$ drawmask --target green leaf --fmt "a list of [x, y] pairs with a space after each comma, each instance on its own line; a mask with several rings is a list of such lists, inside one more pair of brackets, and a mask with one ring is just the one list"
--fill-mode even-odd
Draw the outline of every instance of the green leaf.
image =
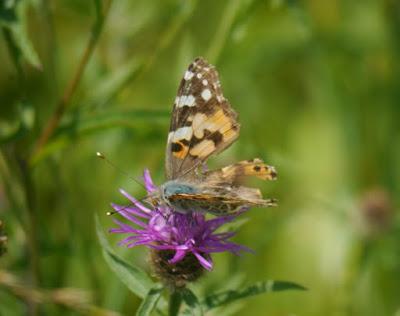
[[101, 245], [103, 249], [103, 255], [107, 264], [108, 264], [111, 269], [124, 284], [134, 293], [138, 296], [142, 298], [146, 297], [152, 288], [155, 288], [156, 284], [152, 281], [146, 273], [138, 267], [135, 266], [128, 263], [118, 256], [112, 251], [110, 246], [104, 234], [99, 220], [96, 215], [96, 228], [98, 237]]
[[67, 123], [62, 125], [57, 131], [55, 137], [61, 136], [65, 134], [76, 135], [84, 134], [94, 132], [98, 130], [103, 130], [106, 128], [126, 126], [127, 127], [136, 128], [139, 120], [141, 122], [146, 119], [155, 122], [155, 120], [160, 119], [167, 123], [170, 115], [169, 111], [165, 110], [135, 110], [131, 111], [103, 111], [94, 115], [78, 116], [74, 118]]
[[247, 218], [240, 218], [233, 221], [229, 222], [225, 224], [220, 228], [219, 227], [218, 232], [231, 232], [236, 231], [249, 221], [249, 219]]
[[100, 108], [106, 104], [116, 96], [123, 88], [126, 84], [132, 80], [140, 73], [143, 68], [143, 62], [136, 59], [134, 59], [123, 65], [117, 69], [112, 71], [110, 75], [104, 78], [99, 82], [95, 83], [96, 89], [92, 90], [94, 91], [88, 95], [86, 103], [88, 107], [96, 108]]
[[171, 316], [178, 316], [182, 301], [182, 292], [177, 290], [175, 291], [174, 291], [170, 294], [168, 310], [168, 315]]
[[183, 300], [190, 309], [189, 315], [198, 316], [202, 316], [203, 312], [202, 307], [198, 299], [194, 293], [190, 290], [190, 289], [187, 288], [183, 289], [181, 294]]
[[4, 121], [0, 120], [0, 145], [15, 141], [24, 136], [31, 131], [34, 123], [35, 115], [33, 106], [29, 103], [24, 101], [20, 101], [17, 105], [17, 115], [16, 119]]
[[54, 136], [43, 148], [43, 149], [31, 158], [30, 164], [34, 165], [46, 157], [68, 145], [78, 137], [94, 133], [98, 131], [103, 131], [107, 128], [117, 128], [126, 127], [136, 129], [138, 128], [138, 122], [144, 123], [147, 119], [153, 123], [158, 120], [167, 123], [170, 115], [168, 110], [136, 110], [132, 111], [119, 112], [113, 111], [105, 111], [91, 115], [84, 115], [75, 117], [61, 126], [56, 132]]
[[18, 1], [6, 1], [2, 0], [4, 1], [0, 1], [0, 23], [3, 25], [7, 23], [15, 22], [17, 20], [16, 11], [15, 13], [16, 6]]
[[24, 0], [17, 0], [13, 1], [1, 1], [0, 10], [0, 23], [3, 28], [3, 32], [10, 52], [15, 62], [19, 60], [21, 56], [29, 63], [35, 67], [41, 69], [41, 64], [39, 58], [28, 36], [28, 25], [27, 16], [28, 2]]
[[238, 13], [240, 8], [245, 1], [239, 0], [234, 0], [226, 3], [226, 8], [223, 13], [219, 25], [214, 33], [214, 37], [211, 42], [209, 49], [206, 55], [211, 62], [217, 63], [218, 58], [221, 53], [226, 42], [229, 36], [236, 17]]
[[283, 281], [276, 281], [270, 280], [268, 281], [258, 282], [244, 289], [240, 290], [230, 290], [211, 295], [206, 297], [202, 303], [202, 305], [206, 307], [207, 310], [239, 300], [257, 295], [272, 292], [282, 291], [289, 290], [306, 290], [306, 288], [302, 286], [295, 283]]
[[161, 296], [162, 292], [164, 288], [159, 286], [151, 289], [150, 290], [140, 305], [136, 314], [138, 316], [148, 316], [153, 311], [157, 304], [157, 303]]

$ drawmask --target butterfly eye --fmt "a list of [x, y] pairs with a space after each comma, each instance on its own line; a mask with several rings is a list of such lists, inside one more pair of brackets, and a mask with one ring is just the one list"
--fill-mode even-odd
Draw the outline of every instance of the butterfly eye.
[[154, 198], [151, 199], [151, 204], [155, 207], [159, 206], [160, 205], [160, 201]]

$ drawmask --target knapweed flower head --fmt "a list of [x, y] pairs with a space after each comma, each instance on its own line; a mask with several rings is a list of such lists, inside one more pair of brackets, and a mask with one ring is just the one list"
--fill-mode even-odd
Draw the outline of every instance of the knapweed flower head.
[[[120, 233], [128, 235], [119, 243], [129, 248], [142, 245], [151, 249], [151, 259], [155, 273], [165, 282], [177, 287], [183, 286], [188, 282], [193, 281], [199, 277], [205, 269], [212, 270], [213, 266], [211, 254], [225, 251], [238, 254], [242, 251], [248, 251], [248, 248], [229, 241], [235, 234], [234, 232], [217, 232], [218, 228], [234, 219], [238, 214], [227, 216], [207, 219], [203, 213], [195, 212], [179, 213], [167, 206], [147, 207], [123, 190], [119, 190], [132, 204], [128, 207], [112, 203], [114, 210], [135, 225], [127, 224], [117, 219], [113, 219], [119, 227], [110, 229], [110, 233]], [[158, 189], [153, 182], [147, 169], [144, 173], [144, 184], [149, 195]]]

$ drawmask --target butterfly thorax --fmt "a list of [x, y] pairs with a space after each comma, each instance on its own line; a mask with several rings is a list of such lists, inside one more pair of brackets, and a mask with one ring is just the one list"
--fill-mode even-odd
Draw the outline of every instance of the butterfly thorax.
[[187, 213], [193, 211], [197, 211], [197, 209], [192, 209], [193, 205], [190, 205], [190, 201], [177, 199], [175, 198], [179, 196], [198, 193], [198, 191], [194, 185], [179, 181], [180, 180], [172, 180], [166, 182], [160, 186], [159, 198], [160, 197], [162, 204], [165, 204], [172, 208], [175, 211], [182, 213]]

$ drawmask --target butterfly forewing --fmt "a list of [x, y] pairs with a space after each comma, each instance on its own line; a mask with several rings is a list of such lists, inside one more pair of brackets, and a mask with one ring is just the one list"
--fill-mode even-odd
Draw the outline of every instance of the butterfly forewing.
[[210, 155], [221, 152], [233, 143], [239, 135], [239, 124], [237, 120], [237, 115], [223, 96], [217, 72], [214, 67], [202, 58], [197, 58], [188, 68], [180, 84], [174, 104], [167, 144], [166, 155], [166, 175], [169, 180], [192, 175], [195, 169], [200, 163], [205, 162]]

